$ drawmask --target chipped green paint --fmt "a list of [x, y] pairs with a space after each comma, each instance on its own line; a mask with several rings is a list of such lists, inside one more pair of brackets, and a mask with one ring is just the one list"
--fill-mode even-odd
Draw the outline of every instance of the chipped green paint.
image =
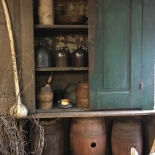
[[[97, 32], [92, 44], [95, 50], [94, 53], [94, 66], [93, 71], [90, 77], [90, 109], [117, 109], [134, 108], [149, 109], [153, 109], [153, 89], [154, 59], [155, 29], [155, 0], [150, 0], [146, 3], [144, 3], [140, 0], [103, 0], [98, 0], [98, 21]], [[143, 88], [140, 89], [140, 84], [143, 83]]]

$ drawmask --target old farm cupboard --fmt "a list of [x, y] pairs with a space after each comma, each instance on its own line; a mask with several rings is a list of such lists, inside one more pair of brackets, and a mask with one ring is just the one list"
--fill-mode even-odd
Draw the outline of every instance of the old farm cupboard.
[[[7, 2], [11, 16], [17, 52], [22, 63], [21, 72], [22, 70], [22, 88], [24, 88], [22, 99], [24, 104], [27, 106], [29, 113], [28, 118], [35, 117], [41, 118], [58, 117], [89, 117], [106, 116], [107, 120], [109, 120], [116, 116], [132, 116], [136, 115], [142, 118], [147, 136], [146, 141], [147, 147], [144, 151], [148, 154], [154, 138], [155, 134], [153, 131], [155, 125], [153, 120], [155, 116], [149, 116], [154, 114], [154, 68], [155, 30], [155, 0], [85, 0], [81, 0], [87, 9], [86, 14], [88, 17], [88, 25], [50, 25], [46, 26], [38, 24], [36, 12], [37, 10], [38, 0], [7, 0]], [[36, 42], [38, 42], [39, 38], [52, 38], [51, 50], [55, 51], [58, 40], [60, 41], [60, 35], [75, 35], [77, 34], [83, 35], [87, 40], [85, 44], [88, 46], [89, 63], [88, 67], [78, 68], [74, 67], [58, 68], [54, 67], [46, 68], [36, 68], [34, 52]], [[37, 109], [36, 91], [37, 87], [38, 79], [43, 76], [48, 77], [52, 71], [53, 73], [52, 85], [55, 90], [56, 84], [64, 86], [69, 82], [76, 83], [81, 80], [88, 81], [89, 83], [89, 107], [87, 108], [76, 107], [69, 109], [63, 109], [56, 107], [49, 109]], [[6, 24], [4, 18], [0, 18], [0, 38], [3, 39], [6, 33]], [[7, 46], [7, 43], [1, 46], [1, 56]], [[0, 68], [2, 70], [6, 67], [7, 61]], [[55, 0], [54, 3], [64, 3], [60, 0]], [[10, 90], [13, 91], [13, 87], [10, 83]], [[70, 0], [65, 0], [66, 4], [70, 2]], [[0, 3], [0, 9], [2, 9], [1, 2]], [[9, 56], [5, 59], [8, 61]], [[71, 40], [69, 43], [73, 43]]]
[[[92, 1], [88, 2], [89, 16], [88, 25], [88, 35], [89, 73], [89, 105], [90, 109], [116, 109], [137, 108], [145, 110], [151, 110], [154, 106], [154, 89], [153, 85], [154, 77], [154, 34], [153, 36], [154, 28], [154, 1], [144, 2], [140, 0], [132, 1], [127, 0], [119, 1], [108, 0], [110, 1]], [[33, 3], [28, 1], [20, 1], [21, 29], [21, 49], [26, 55], [35, 50], [34, 49], [34, 41], [33, 28], [37, 37], [40, 35], [46, 37], [47, 31], [52, 35], [56, 33], [72, 33], [78, 32], [86, 33], [83, 29], [87, 29], [85, 26], [75, 26], [69, 28], [64, 26], [56, 25], [43, 27], [43, 26], [33, 24], [33, 14], [32, 16]], [[25, 100], [30, 113], [35, 112], [35, 90], [34, 83], [31, 81], [31, 85], [25, 93]], [[23, 63], [26, 68], [32, 68], [34, 64], [27, 60], [23, 59]], [[25, 77], [25, 81], [22, 81], [26, 84], [29, 77]], [[68, 28], [72, 32], [67, 32]], [[43, 34], [44, 30], [46, 33]], [[33, 59], [33, 54], [31, 58]], [[28, 6], [30, 7], [23, 7]]]

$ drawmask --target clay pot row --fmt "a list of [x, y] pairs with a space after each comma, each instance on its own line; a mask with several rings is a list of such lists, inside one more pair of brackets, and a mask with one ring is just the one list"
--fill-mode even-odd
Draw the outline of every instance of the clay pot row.
[[86, 50], [82, 49], [82, 46], [77, 46], [77, 49], [75, 50], [70, 54], [70, 53], [67, 49], [66, 51], [66, 47], [60, 47], [60, 50], [56, 51], [54, 55], [55, 66], [52, 62], [52, 52], [43, 44], [39, 44], [35, 49], [35, 66], [38, 67], [50, 67], [54, 66], [59, 67], [67, 67], [71, 66], [76, 67], [87, 67], [88, 65], [88, 52]]

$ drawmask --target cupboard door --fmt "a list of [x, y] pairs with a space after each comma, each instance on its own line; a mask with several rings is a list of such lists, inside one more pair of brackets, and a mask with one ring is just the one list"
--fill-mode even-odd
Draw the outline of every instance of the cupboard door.
[[152, 16], [155, 15], [155, 2], [152, 0], [143, 3], [141, 0], [103, 0], [94, 0], [89, 2], [89, 17], [89, 50], [90, 54], [89, 61], [90, 70], [89, 74], [90, 94], [89, 92], [90, 106], [91, 109], [121, 109], [130, 108], [153, 109], [153, 105], [154, 101], [153, 96], [153, 88], [154, 64], [153, 60], [154, 56], [154, 48], [153, 43], [155, 40], [155, 35], [153, 35], [155, 27], [155, 18]]

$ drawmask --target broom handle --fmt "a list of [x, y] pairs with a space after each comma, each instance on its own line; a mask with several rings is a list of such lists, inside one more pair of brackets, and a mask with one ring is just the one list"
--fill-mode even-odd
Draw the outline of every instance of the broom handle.
[[12, 30], [10, 19], [9, 13], [8, 10], [6, 3], [6, 1], [4, 0], [2, 0], [2, 4], [3, 6], [6, 19], [7, 26], [10, 42], [11, 51], [12, 63], [13, 67], [14, 79], [15, 89], [15, 93], [17, 98], [17, 103], [19, 103], [18, 101], [20, 101], [20, 97], [18, 96], [19, 94], [19, 89], [18, 76], [17, 71], [16, 58], [15, 51], [14, 42]]

